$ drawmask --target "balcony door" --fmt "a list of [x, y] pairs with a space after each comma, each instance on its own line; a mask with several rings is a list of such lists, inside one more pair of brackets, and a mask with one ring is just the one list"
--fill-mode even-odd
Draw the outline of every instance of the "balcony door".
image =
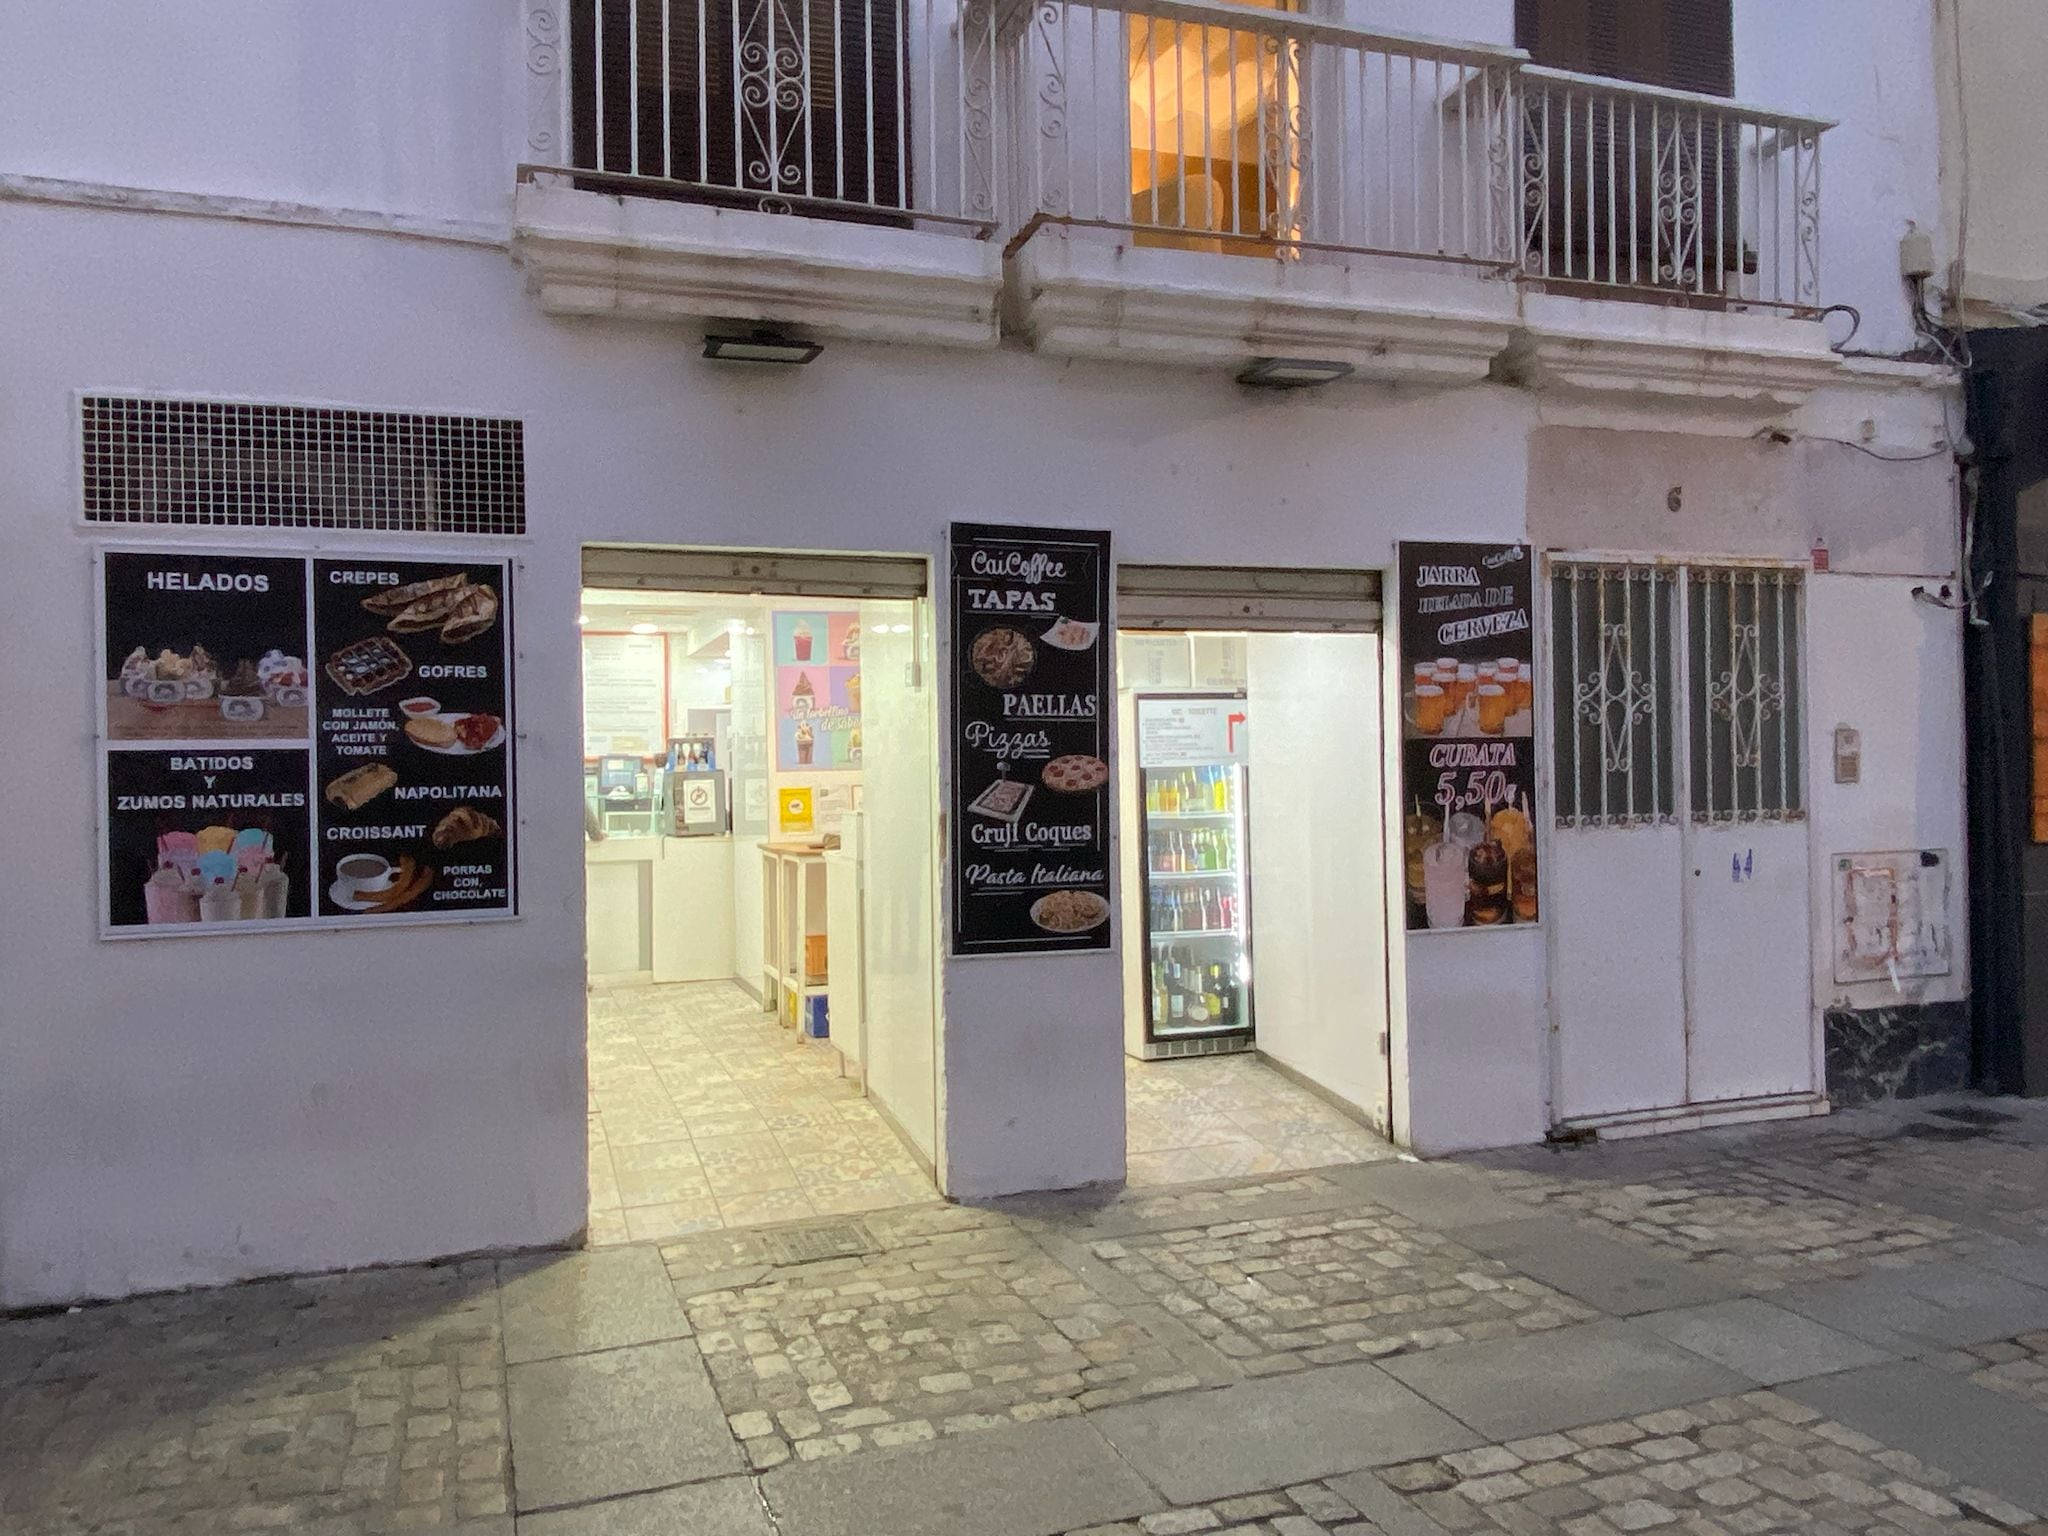
[[[1590, 81], [1564, 82], [1538, 76], [1525, 81], [1522, 129], [1526, 164], [1544, 167], [1542, 185], [1532, 190], [1525, 211], [1530, 263], [1548, 278], [1681, 290], [1696, 295], [1720, 292], [1742, 267], [1738, 188], [1740, 128], [1709, 108], [1603, 90]], [[1707, 96], [1733, 96], [1732, 0], [1515, 0], [1516, 43], [1547, 69]]]
[[[1130, 158], [1131, 221], [1140, 243], [1236, 254], [1271, 254], [1270, 242], [1298, 238], [1305, 143], [1302, 43], [1248, 17], [1243, 28], [1129, 14], [1126, 19]], [[1299, 0], [1240, 0], [1247, 11], [1295, 11]]]
[[1555, 1120], [1566, 1122], [1809, 1096], [1816, 1091], [1802, 726], [1802, 584], [1797, 569], [1551, 561], [1552, 732], [1556, 816], [1545, 899], [1551, 942]]
[[[669, 195], [723, 205], [900, 223], [884, 210], [910, 207], [909, 105], [902, 0], [572, 0], [570, 50], [574, 165], [608, 175], [659, 179]], [[665, 190], [639, 185], [641, 194]]]

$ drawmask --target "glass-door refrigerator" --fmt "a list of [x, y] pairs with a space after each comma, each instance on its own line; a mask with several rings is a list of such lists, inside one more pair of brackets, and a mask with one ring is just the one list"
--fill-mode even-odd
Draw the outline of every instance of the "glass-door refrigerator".
[[1243, 695], [1138, 695], [1135, 700], [1139, 756], [1138, 799], [1145, 892], [1146, 974], [1145, 1044], [1154, 1047], [1185, 1041], [1203, 1051], [1246, 1048], [1253, 1034], [1253, 987], [1250, 940], [1248, 826], [1248, 779], [1242, 746], [1245, 715]]

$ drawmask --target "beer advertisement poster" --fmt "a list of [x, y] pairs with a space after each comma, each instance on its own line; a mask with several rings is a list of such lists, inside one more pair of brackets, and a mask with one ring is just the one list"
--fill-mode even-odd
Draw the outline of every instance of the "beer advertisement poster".
[[1523, 545], [1404, 541], [1399, 547], [1398, 592], [1401, 656], [1403, 846], [1409, 931], [1498, 927], [1535, 923], [1540, 917], [1540, 875], [1534, 830], [1537, 805], [1532, 553]]
[[960, 957], [1104, 950], [1111, 942], [1108, 745], [1110, 553], [1107, 532], [956, 524], [951, 535], [952, 808], [951, 911], [952, 952]]

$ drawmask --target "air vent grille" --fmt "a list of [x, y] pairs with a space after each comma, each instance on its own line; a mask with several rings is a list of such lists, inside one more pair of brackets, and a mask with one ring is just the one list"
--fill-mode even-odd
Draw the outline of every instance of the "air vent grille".
[[521, 535], [526, 530], [522, 422], [508, 419], [272, 404], [93, 395], [82, 401], [83, 512], [90, 523], [328, 529], [489, 536]]

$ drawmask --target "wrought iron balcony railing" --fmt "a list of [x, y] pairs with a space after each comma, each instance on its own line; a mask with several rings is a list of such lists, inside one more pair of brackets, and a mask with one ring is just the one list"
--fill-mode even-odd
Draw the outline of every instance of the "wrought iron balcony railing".
[[1820, 308], [1820, 120], [1702, 96], [1537, 68], [1515, 49], [1395, 35], [1315, 19], [1275, 0], [574, 0], [568, 5], [566, 141], [579, 183], [728, 206], [1025, 240], [1047, 224], [1110, 231], [1136, 245], [1305, 261], [1354, 254], [1480, 265], [1549, 284], [1685, 303]]

